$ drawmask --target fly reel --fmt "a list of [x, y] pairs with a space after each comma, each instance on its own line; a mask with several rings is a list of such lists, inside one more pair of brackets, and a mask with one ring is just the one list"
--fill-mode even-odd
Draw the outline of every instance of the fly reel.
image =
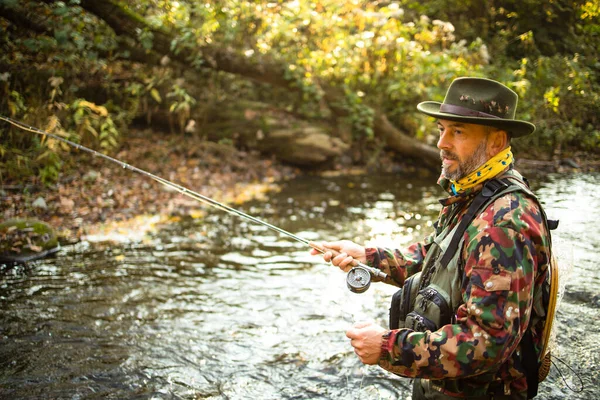
[[368, 290], [370, 286], [371, 280], [371, 273], [367, 269], [363, 267], [358, 266], [352, 268], [348, 273], [346, 277], [347, 288], [354, 293], [362, 293]]

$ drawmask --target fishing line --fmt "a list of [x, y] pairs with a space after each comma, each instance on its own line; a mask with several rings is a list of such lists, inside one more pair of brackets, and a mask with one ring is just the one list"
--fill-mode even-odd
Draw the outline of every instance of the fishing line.
[[[551, 362], [554, 366], [558, 372], [563, 381], [569, 390], [576, 393], [581, 393], [584, 389], [584, 384], [582, 379], [580, 375], [573, 368], [560, 358], [556, 356], [552, 355], [551, 358]], [[568, 368], [578, 379], [580, 384], [578, 389], [574, 389], [567, 381], [565, 377], [559, 367], [554, 363], [554, 359], [560, 362]]]
[[[329, 251], [335, 256], [339, 253], [332, 249], [326, 248], [319, 244], [300, 237], [294, 234], [220, 202], [146, 171], [114, 158], [59, 136], [25, 124], [21, 122], [0, 115], [0, 119], [20, 129], [49, 137], [91, 154], [96, 157], [100, 157], [117, 164], [123, 168], [141, 174], [158, 182], [182, 194], [201, 202], [221, 210], [261, 225], [313, 248], [322, 253]], [[346, 279], [347, 285], [350, 290], [356, 293], [361, 293], [365, 291], [369, 288], [372, 276], [384, 279], [388, 276], [381, 271], [358, 261], [354, 260], [352, 264], [353, 268], [348, 273]]]

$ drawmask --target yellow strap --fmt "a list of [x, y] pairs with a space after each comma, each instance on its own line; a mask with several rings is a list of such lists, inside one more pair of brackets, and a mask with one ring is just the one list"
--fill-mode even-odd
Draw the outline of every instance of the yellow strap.
[[551, 335], [553, 322], [555, 315], [558, 296], [559, 280], [559, 271], [558, 264], [553, 254], [549, 264], [550, 272], [550, 296], [547, 313], [542, 336], [543, 340], [542, 345], [542, 350], [540, 354], [541, 359], [547, 353]]

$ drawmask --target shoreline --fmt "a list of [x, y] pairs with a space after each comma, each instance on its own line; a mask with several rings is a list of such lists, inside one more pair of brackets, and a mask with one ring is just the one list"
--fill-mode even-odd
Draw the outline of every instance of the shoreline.
[[[61, 172], [58, 182], [48, 188], [32, 178], [24, 182], [10, 182], [0, 187], [0, 220], [35, 218], [47, 223], [55, 229], [61, 243], [66, 244], [76, 243], [88, 235], [99, 235], [109, 230], [120, 231], [129, 223], [134, 231], [149, 223], [141, 220], [152, 220], [154, 224], [170, 218], [189, 216], [193, 218], [202, 218], [204, 204], [181, 194], [141, 174], [120, 167], [106, 160], [78, 151], [71, 151], [60, 155], [67, 165]], [[234, 205], [254, 199], [263, 199], [268, 191], [278, 190], [277, 183], [298, 175], [298, 170], [275, 163], [258, 155], [237, 150], [229, 146], [206, 142], [193, 143], [156, 134], [145, 134], [142, 138], [140, 134], [128, 138], [114, 158], [173, 182], [221, 202]]]
[[[54, 228], [62, 245], [76, 243], [89, 236], [100, 240], [111, 240], [117, 237], [137, 236], [158, 224], [180, 218], [203, 218], [206, 206], [197, 200], [185, 196], [143, 175], [120, 167], [108, 161], [83, 152], [71, 151], [61, 156], [66, 165], [56, 184], [49, 187], [41, 185], [32, 178], [25, 182], [10, 182], [0, 187], [0, 217], [3, 221], [16, 218], [41, 220]], [[265, 199], [268, 192], [280, 190], [278, 184], [304, 173], [296, 168], [280, 164], [256, 153], [240, 151], [230, 146], [198, 141], [143, 131], [138, 131], [127, 139], [114, 157], [122, 161], [233, 207], [255, 199]], [[600, 161], [591, 154], [554, 161], [545, 161], [516, 157], [515, 167], [525, 175], [536, 176], [557, 173], [595, 172], [600, 170]], [[314, 172], [324, 176], [341, 175], [361, 172], [367, 174], [372, 172], [366, 167], [354, 168]], [[390, 156], [382, 167], [388, 171], [407, 171], [414, 167], [394, 163]]]

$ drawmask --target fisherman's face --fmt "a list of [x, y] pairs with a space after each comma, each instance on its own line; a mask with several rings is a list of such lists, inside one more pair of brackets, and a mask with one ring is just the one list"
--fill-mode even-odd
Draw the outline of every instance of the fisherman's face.
[[489, 154], [488, 137], [490, 130], [487, 126], [444, 120], [438, 120], [439, 139], [437, 145], [440, 150], [440, 156], [442, 160], [442, 176], [449, 179], [456, 181], [466, 176], [475, 170], [495, 154]]

